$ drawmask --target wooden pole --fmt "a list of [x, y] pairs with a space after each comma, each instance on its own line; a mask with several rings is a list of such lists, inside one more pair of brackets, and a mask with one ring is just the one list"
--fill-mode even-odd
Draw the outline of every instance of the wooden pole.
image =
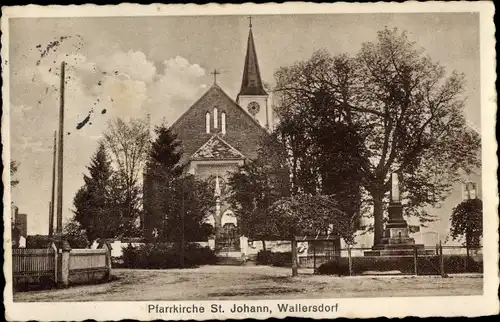
[[54, 209], [52, 201], [49, 201], [49, 227], [48, 233], [50, 239], [53, 235], [53, 211]]
[[182, 178], [182, 207], [181, 212], [182, 210], [181, 219], [181, 259], [181, 267], [184, 268], [185, 262], [184, 264], [185, 248], [184, 242], [185, 236], [185, 231], [184, 233], [185, 227], [185, 222], [184, 224], [185, 216], [185, 209], [184, 190], [185, 178]]
[[315, 274], [316, 272], [316, 253], [315, 246], [313, 243], [313, 270]]
[[443, 249], [441, 241], [439, 241], [439, 249], [440, 265], [440, 269], [441, 275], [442, 277], [446, 277], [446, 274], [444, 270], [444, 262]]
[[54, 131], [53, 155], [52, 179], [51, 197], [49, 219], [49, 237], [53, 237], [54, 223], [54, 214], [55, 206], [54, 208], [55, 196], [56, 172], [56, 164], [57, 158], [56, 160], [57, 142], [57, 131]]
[[416, 245], [414, 248], [414, 274], [417, 275], [418, 275], [418, 251]]
[[63, 167], [64, 127], [64, 98], [65, 76], [65, 62], [61, 62], [61, 67], [60, 92], [60, 100], [59, 123], [59, 134], [58, 151], [57, 174], [57, 213], [56, 234], [58, 237], [62, 237], [62, 218], [63, 196]]

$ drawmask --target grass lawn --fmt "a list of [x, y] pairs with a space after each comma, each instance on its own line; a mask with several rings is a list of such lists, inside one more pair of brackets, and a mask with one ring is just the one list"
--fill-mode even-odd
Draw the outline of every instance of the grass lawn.
[[309, 271], [299, 269], [299, 276], [292, 278], [290, 269], [264, 266], [206, 266], [192, 269], [147, 270], [113, 269], [114, 280], [108, 283], [93, 285], [74, 286], [67, 289], [58, 289], [14, 293], [14, 301], [32, 302], [37, 301], [124, 301], [166, 300], [271, 299], [296, 298], [323, 298], [427, 296], [482, 295], [483, 281], [482, 275], [470, 276], [453, 276], [449, 278], [442, 278], [438, 276], [369, 276], [343, 277], [312, 275]]

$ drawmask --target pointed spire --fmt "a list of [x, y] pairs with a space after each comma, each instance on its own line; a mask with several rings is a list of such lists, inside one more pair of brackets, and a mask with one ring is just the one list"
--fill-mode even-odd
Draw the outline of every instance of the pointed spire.
[[253, 37], [251, 19], [248, 39], [247, 46], [247, 51], [245, 61], [242, 83], [239, 95], [268, 95], [264, 89], [260, 73], [257, 56], [254, 43]]

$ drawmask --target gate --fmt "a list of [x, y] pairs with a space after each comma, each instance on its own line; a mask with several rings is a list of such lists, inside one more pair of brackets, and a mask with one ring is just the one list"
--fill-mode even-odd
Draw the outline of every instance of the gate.
[[239, 251], [240, 247], [239, 238], [237, 228], [234, 223], [226, 223], [222, 228], [220, 236], [220, 239], [218, 243], [219, 244], [219, 248], [224, 251]]

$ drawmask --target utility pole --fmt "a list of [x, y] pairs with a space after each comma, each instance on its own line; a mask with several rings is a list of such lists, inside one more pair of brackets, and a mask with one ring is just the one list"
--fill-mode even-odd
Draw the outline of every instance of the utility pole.
[[184, 223], [185, 217], [185, 202], [184, 198], [185, 186], [184, 188], [185, 181], [185, 177], [181, 177], [182, 183], [182, 199], [181, 228], [182, 229], [181, 234], [181, 267], [184, 268], [185, 262], [184, 264], [185, 248], [185, 231], [184, 233], [185, 227], [185, 221]]
[[54, 209], [52, 201], [49, 201], [49, 221], [48, 234], [50, 240], [53, 236], [53, 213]]
[[59, 127], [58, 157], [57, 168], [57, 213], [56, 236], [60, 239], [62, 236], [62, 218], [63, 196], [63, 152], [64, 142], [63, 144], [64, 136], [64, 99], [65, 77], [65, 63], [64, 60], [61, 64], [60, 95]]
[[57, 131], [54, 131], [53, 155], [52, 179], [51, 198], [49, 213], [49, 237], [51, 238], [53, 237], [54, 223], [54, 210], [55, 194], [56, 172], [56, 162], [57, 140]]

